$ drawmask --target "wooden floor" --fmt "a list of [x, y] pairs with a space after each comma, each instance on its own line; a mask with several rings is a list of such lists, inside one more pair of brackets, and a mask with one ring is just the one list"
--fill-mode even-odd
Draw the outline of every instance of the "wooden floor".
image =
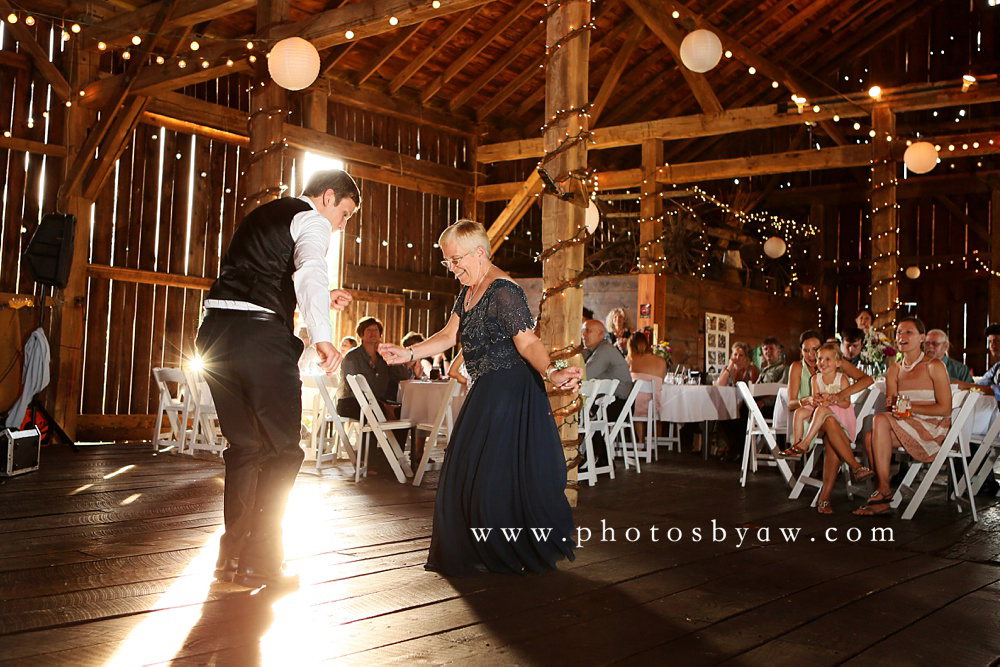
[[[985, 502], [978, 525], [946, 504], [938, 488], [914, 521], [858, 519], [848, 513], [854, 503], [838, 493], [833, 517], [818, 517], [804, 501], [787, 501], [787, 489], [773, 471], [762, 471], [741, 490], [736, 466], [675, 453], [650, 466], [582, 491], [575, 521], [593, 532], [574, 560], [554, 573], [525, 577], [491, 575], [452, 581], [422, 570], [431, 529], [434, 485], [418, 489], [381, 478], [354, 483], [303, 468], [286, 516], [286, 553], [304, 581], [300, 591], [281, 598], [210, 581], [221, 520], [222, 466], [217, 462], [154, 454], [145, 446], [84, 447], [79, 454], [62, 447], [45, 448], [39, 472], [5, 480], [0, 487], [0, 658], [6, 664], [57, 665], [268, 665], [429, 663], [586, 665], [601, 664], [840, 664], [988, 665], [1000, 655], [1000, 508]], [[872, 541], [872, 527], [891, 527], [892, 541]], [[787, 544], [778, 528], [801, 529], [795, 542]], [[741, 545], [736, 529], [750, 529]]]

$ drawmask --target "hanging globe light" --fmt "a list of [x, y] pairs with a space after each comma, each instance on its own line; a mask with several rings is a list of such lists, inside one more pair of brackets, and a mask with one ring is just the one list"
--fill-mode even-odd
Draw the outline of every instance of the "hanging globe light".
[[785, 254], [787, 247], [786, 241], [778, 237], [774, 236], [768, 239], [764, 244], [763, 248], [766, 255], [775, 260]]
[[280, 86], [289, 90], [300, 90], [309, 86], [315, 81], [319, 73], [320, 65], [320, 58], [317, 50], [311, 43], [304, 39], [297, 37], [291, 37], [278, 41], [271, 50], [268, 60], [268, 70], [273, 80]]
[[938, 158], [938, 152], [933, 144], [926, 142], [917, 142], [910, 145], [906, 150], [904, 154], [904, 162], [907, 168], [914, 173], [921, 174], [929, 172], [936, 166]]
[[915, 265], [906, 268], [905, 273], [906, 277], [912, 280], [918, 279], [921, 274], [921, 271], [919, 267]]
[[715, 67], [721, 59], [723, 51], [721, 41], [713, 32], [703, 29], [699, 29], [688, 34], [683, 40], [680, 47], [680, 54], [681, 60], [685, 67], [694, 72], [703, 73], [708, 71]]

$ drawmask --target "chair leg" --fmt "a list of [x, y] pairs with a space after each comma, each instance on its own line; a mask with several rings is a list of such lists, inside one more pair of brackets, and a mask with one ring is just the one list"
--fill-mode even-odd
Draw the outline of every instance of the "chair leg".
[[439, 432], [432, 433], [434, 434], [429, 433], [424, 445], [424, 450], [417, 468], [414, 472], [412, 486], [420, 486], [423, 477], [429, 462], [431, 452], [437, 445], [437, 440]]

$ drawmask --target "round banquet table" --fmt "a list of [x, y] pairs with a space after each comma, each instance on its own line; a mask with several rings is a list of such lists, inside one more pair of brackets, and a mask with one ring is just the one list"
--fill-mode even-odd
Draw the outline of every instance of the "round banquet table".
[[702, 422], [702, 458], [708, 460], [708, 422], [713, 421], [734, 419], [738, 418], [740, 401], [738, 390], [734, 387], [707, 385], [677, 385], [663, 384], [659, 395], [659, 419], [666, 422], [683, 423]]

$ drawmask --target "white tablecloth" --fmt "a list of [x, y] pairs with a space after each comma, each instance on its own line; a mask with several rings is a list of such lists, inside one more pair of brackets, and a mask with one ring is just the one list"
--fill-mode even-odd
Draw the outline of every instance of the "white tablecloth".
[[[400, 418], [412, 420], [417, 423], [433, 423], [449, 383], [442, 381], [409, 380], [400, 382], [399, 387], [400, 402], [402, 403]], [[457, 417], [465, 398], [464, 389], [452, 399], [452, 411], [453, 417]]]
[[672, 385], [664, 384], [661, 389], [659, 404], [659, 417], [661, 421], [681, 423], [734, 419], [738, 417], [740, 400], [736, 387], [728, 387], [697, 385]]

